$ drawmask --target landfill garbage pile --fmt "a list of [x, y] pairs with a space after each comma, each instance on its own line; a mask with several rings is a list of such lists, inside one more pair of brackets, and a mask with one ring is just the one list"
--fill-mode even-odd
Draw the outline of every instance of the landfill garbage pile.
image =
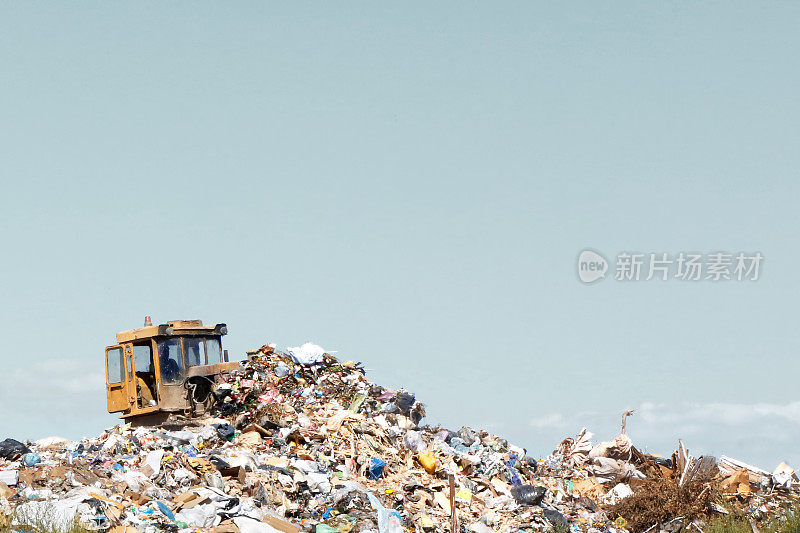
[[252, 352], [239, 369], [215, 379], [213, 412], [200, 418], [172, 420], [155, 427], [116, 426], [99, 436], [74, 442], [52, 437], [28, 444], [11, 439], [0, 442], [0, 527], [25, 532], [42, 515], [66, 531], [76, 518], [85, 529], [121, 533], [211, 531], [215, 533], [336, 532], [470, 531], [476, 533], [556, 530], [561, 531], [615, 532], [675, 531], [693, 525], [698, 528], [715, 515], [735, 512], [750, 519], [754, 527], [778, 516], [799, 498], [800, 482], [792, 469], [783, 463], [772, 474], [728, 457], [691, 457], [681, 442], [670, 458], [641, 453], [625, 434], [625, 412], [621, 434], [612, 441], [593, 444], [588, 430], [562, 441], [549, 457], [536, 460], [523, 449], [493, 434], [464, 427], [456, 431], [421, 424], [426, 410], [411, 392], [387, 389], [368, 380], [360, 363], [341, 362], [318, 346], [307, 344], [281, 353], [271, 344]]

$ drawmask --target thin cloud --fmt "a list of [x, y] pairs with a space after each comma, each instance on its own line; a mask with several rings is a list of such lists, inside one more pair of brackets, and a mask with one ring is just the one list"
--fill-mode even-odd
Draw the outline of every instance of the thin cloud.
[[[762, 421], [766, 418], [772, 418], [794, 423], [800, 422], [800, 402], [792, 402], [785, 404], [759, 403], [749, 404], [723, 403], [709, 403], [705, 404], [687, 403], [673, 405], [644, 402], [636, 410], [636, 417], [648, 423], [681, 423], [692, 424], [708, 421], [733, 425], [757, 421]], [[552, 413], [530, 420], [530, 426], [538, 428], [562, 428], [572, 426], [588, 419], [606, 417], [602, 412], [583, 412], [570, 415], [562, 413]]]
[[24, 400], [29, 401], [34, 400], [38, 402], [56, 405], [63, 402], [64, 396], [75, 396], [100, 395], [101, 399], [104, 397], [105, 377], [103, 372], [98, 372], [96, 366], [89, 368], [85, 365], [63, 360], [38, 361], [27, 367], [19, 368], [6, 373], [0, 374], [0, 398], [5, 403], [13, 398], [15, 405]]
[[105, 375], [101, 359], [99, 371], [96, 360], [78, 362], [60, 359], [41, 361], [0, 374], [0, 418], [6, 432], [0, 438], [13, 437], [19, 440], [28, 438], [35, 439], [55, 435], [73, 439], [100, 434], [103, 428], [112, 426], [117, 422], [116, 417], [106, 413]]

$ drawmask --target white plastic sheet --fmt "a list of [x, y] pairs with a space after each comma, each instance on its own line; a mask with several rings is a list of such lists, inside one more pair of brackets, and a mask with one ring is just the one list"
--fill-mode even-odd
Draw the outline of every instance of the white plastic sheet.
[[322, 363], [324, 353], [330, 353], [323, 348], [310, 342], [306, 342], [302, 346], [296, 347], [291, 347], [287, 348], [287, 354], [297, 363], [305, 365], [310, 365]]
[[216, 506], [211, 503], [206, 504], [200, 504], [188, 509], [183, 509], [175, 515], [177, 520], [184, 522], [189, 525], [200, 528], [212, 528], [219, 524], [221, 520], [218, 516]]

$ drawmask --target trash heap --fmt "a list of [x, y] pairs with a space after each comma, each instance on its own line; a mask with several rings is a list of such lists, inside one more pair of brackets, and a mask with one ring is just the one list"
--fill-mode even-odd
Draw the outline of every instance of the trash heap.
[[463, 427], [457, 431], [420, 425], [426, 409], [406, 390], [391, 390], [368, 381], [360, 363], [341, 362], [317, 346], [308, 343], [283, 353], [270, 344], [252, 352], [239, 369], [216, 379], [212, 412], [195, 419], [177, 417], [156, 427], [116, 426], [98, 437], [74, 442], [54, 437], [26, 444], [10, 439], [0, 442], [0, 528], [27, 532], [43, 522], [66, 531], [78, 520], [82, 528], [119, 533], [204, 530], [216, 533], [335, 532], [471, 531], [476, 533], [557, 530], [600, 532], [676, 531], [694, 524], [697, 528], [715, 515], [734, 513], [760, 524], [779, 517], [799, 496], [800, 485], [792, 468], [781, 464], [772, 474], [730, 458], [691, 457], [681, 443], [669, 459], [637, 451], [624, 431], [612, 441], [593, 444], [588, 430], [563, 441], [546, 459], [529, 458], [524, 449], [490, 433]]

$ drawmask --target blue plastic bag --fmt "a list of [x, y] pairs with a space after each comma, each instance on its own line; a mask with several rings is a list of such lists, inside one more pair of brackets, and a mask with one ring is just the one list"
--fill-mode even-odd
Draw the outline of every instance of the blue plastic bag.
[[160, 501], [156, 501], [157, 506], [158, 506], [160, 511], [169, 519], [174, 522], [175, 518], [175, 517], [173, 513], [165, 504]]
[[24, 455], [22, 460], [23, 464], [28, 467], [32, 467], [41, 462], [41, 458], [37, 453], [31, 452]]
[[377, 457], [373, 457], [370, 461], [369, 467], [367, 469], [367, 478], [371, 480], [377, 480], [382, 476], [386, 462], [381, 459]]

